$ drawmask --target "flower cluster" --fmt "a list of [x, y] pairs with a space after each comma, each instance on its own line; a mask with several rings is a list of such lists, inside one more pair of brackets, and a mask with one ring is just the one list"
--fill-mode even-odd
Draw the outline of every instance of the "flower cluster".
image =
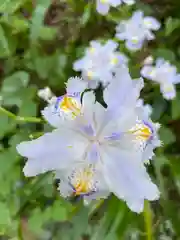
[[119, 198], [125, 201], [131, 210], [140, 213], [143, 209], [144, 200], [155, 200], [159, 198], [159, 192], [157, 187], [151, 180], [146, 170], [146, 162], [152, 158], [154, 149], [161, 145], [157, 133], [159, 126], [151, 121], [149, 115], [142, 102], [139, 98], [140, 92], [143, 87], [143, 79], [138, 79], [132, 80], [127, 67], [123, 66], [116, 69], [111, 77], [111, 82], [106, 87], [103, 92], [103, 97], [107, 106], [106, 108], [98, 102], [97, 102], [93, 91], [84, 91], [87, 87], [87, 82], [77, 78], [70, 78], [67, 83], [66, 88], [66, 94], [60, 97], [53, 97], [52, 101], [48, 101], [48, 106], [42, 111], [43, 117], [56, 129], [34, 140], [20, 143], [17, 147], [17, 151], [24, 157], [28, 159], [24, 168], [24, 174], [27, 176], [33, 176], [50, 171], [54, 172], [56, 178], [60, 179], [59, 189], [62, 196], [66, 197], [73, 196], [83, 197], [86, 203], [94, 199], [99, 199], [108, 197], [110, 193], [113, 193]]
[[[96, 88], [98, 83], [101, 82], [103, 86], [106, 86], [112, 79], [117, 68], [118, 68], [124, 65], [127, 66], [128, 64], [128, 58], [123, 52], [117, 51], [118, 43], [112, 40], [108, 40], [103, 44], [99, 41], [94, 40], [90, 42], [90, 47], [86, 48], [85, 53], [83, 57], [75, 61], [73, 65], [73, 70], [81, 72], [83, 77], [88, 83], [88, 87], [92, 89]], [[125, 45], [129, 50], [134, 51], [141, 49], [145, 40], [152, 40], [156, 37], [151, 30], [155, 31], [160, 28], [160, 24], [155, 18], [148, 16], [144, 17], [143, 11], [136, 11], [130, 19], [121, 21], [116, 28], [116, 33], [115, 37], [121, 40], [125, 40]], [[108, 9], [111, 4], [114, 6], [121, 3], [121, 1], [110, 1], [97, 1], [97, 6]], [[133, 1], [131, 0], [129, 2], [133, 3]]]
[[141, 71], [141, 75], [144, 77], [153, 81], [160, 84], [160, 89], [165, 99], [170, 100], [174, 99], [176, 96], [176, 90], [174, 85], [178, 83], [180, 83], [180, 74], [177, 74], [177, 70], [175, 66], [171, 65], [170, 62], [163, 60], [165, 59], [159, 58], [158, 58], [155, 63], [155, 66], [151, 65], [153, 64], [148, 64], [148, 63], [144, 65]]
[[120, 40], [124, 40], [126, 46], [129, 50], [134, 51], [141, 49], [145, 40], [152, 40], [156, 37], [155, 36], [152, 31], [156, 31], [160, 28], [160, 24], [155, 18], [148, 16], [144, 17], [144, 16], [143, 12], [138, 10], [139, 11], [134, 12], [134, 13], [130, 19], [121, 21], [117, 27], [116, 28], [116, 37]]

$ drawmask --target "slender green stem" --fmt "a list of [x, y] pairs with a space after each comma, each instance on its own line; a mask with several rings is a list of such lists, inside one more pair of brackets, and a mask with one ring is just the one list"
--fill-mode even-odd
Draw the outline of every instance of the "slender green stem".
[[4, 114], [13, 119], [16, 121], [21, 122], [26, 122], [37, 123], [44, 122], [44, 120], [40, 118], [32, 117], [27, 117], [17, 116], [11, 112], [7, 110], [1, 106], [0, 107], [0, 112], [4, 113]]
[[153, 233], [152, 218], [152, 213], [149, 202], [147, 201], [145, 201], [144, 208], [144, 221], [146, 232], [146, 239], [149, 240], [153, 240]]
[[104, 199], [99, 200], [96, 204], [93, 204], [88, 215], [89, 215], [90, 218], [97, 210], [98, 209], [101, 207], [104, 202]]
[[19, 240], [23, 240], [23, 236], [22, 229], [21, 218], [19, 221], [18, 232], [18, 236]]
[[0, 107], [0, 111], [6, 115], [11, 118], [16, 118], [16, 115], [7, 110], [1, 106]]

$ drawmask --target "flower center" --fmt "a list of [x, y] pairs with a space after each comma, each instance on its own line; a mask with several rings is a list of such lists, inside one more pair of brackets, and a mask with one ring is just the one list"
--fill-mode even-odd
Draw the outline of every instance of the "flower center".
[[72, 175], [69, 178], [69, 182], [73, 189], [73, 194], [74, 196], [87, 195], [91, 194], [95, 192], [96, 192], [96, 182], [94, 181], [94, 177], [95, 169], [91, 166], [89, 166], [87, 167], [73, 171]]
[[76, 98], [66, 95], [63, 96], [57, 99], [57, 101], [55, 105], [55, 109], [58, 110], [60, 110], [60, 112], [66, 113], [71, 115], [72, 118], [74, 118], [80, 114], [81, 110], [81, 105], [80, 100], [79, 102]]
[[152, 131], [151, 127], [147, 124], [143, 123], [137, 123], [133, 128], [129, 130], [129, 132], [135, 135], [137, 140], [144, 141], [148, 141], [152, 136], [153, 131]]
[[89, 192], [89, 187], [87, 182], [82, 180], [82, 178], [79, 183], [77, 183], [74, 187], [75, 191], [74, 195], [77, 196], [82, 195], [80, 194], [84, 194], [88, 192]]

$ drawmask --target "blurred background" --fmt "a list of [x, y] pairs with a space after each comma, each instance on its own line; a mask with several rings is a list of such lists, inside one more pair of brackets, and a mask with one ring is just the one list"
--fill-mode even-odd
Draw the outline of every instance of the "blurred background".
[[23, 240], [118, 240], [154, 239], [161, 240], [180, 239], [180, 86], [177, 86], [177, 97], [171, 102], [164, 100], [159, 90], [159, 86], [154, 86], [148, 81], [142, 95], [145, 103], [151, 104], [153, 108], [152, 119], [161, 124], [160, 137], [164, 145], [156, 151], [156, 156], [148, 169], [153, 179], [157, 184], [161, 192], [161, 197], [159, 201], [150, 204], [146, 203], [145, 212], [139, 215], [130, 211], [123, 202], [112, 196], [98, 205], [92, 205], [85, 207], [79, 199], [72, 199], [68, 201], [60, 197], [57, 186], [52, 174], [46, 174], [32, 178], [25, 178], [22, 171], [25, 161], [16, 153], [16, 145], [22, 141], [38, 137], [44, 132], [51, 130], [50, 126], [39, 121], [40, 111], [47, 104], [37, 96], [38, 90], [48, 86], [57, 97], [64, 93], [64, 84], [69, 77], [79, 74], [72, 71], [73, 61], [83, 56], [85, 48], [89, 46], [90, 40], [107, 40], [113, 38], [116, 24], [122, 20], [130, 17], [135, 9], [141, 9], [147, 15], [156, 17], [162, 24], [161, 30], [157, 32], [155, 41], [147, 44], [137, 53], [128, 53], [123, 44], [120, 44], [120, 50], [127, 54], [130, 59], [129, 65], [132, 77], [139, 77], [142, 61], [150, 54], [156, 57], [160, 56], [174, 64], [180, 72], [180, 0], [145, 0], [139, 1], [133, 6], [122, 5], [117, 8], [112, 8], [108, 15], [104, 17], [96, 12], [95, 1], [77, 0], [0, 0], [0, 149], [0, 239]]

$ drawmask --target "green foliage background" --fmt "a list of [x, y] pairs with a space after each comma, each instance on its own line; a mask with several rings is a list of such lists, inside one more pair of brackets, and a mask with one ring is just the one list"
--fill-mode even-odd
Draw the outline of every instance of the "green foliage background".
[[35, 138], [45, 131], [49, 131], [50, 127], [40, 119], [40, 110], [45, 106], [44, 102], [38, 99], [37, 90], [48, 85], [57, 96], [64, 92], [64, 83], [70, 76], [77, 75], [72, 69], [73, 62], [82, 55], [85, 48], [89, 45], [89, 41], [97, 39], [105, 40], [113, 38], [115, 26], [121, 19], [129, 18], [134, 10], [139, 9], [143, 10], [145, 14], [155, 16], [162, 24], [162, 29], [158, 31], [156, 40], [150, 43], [137, 53], [128, 53], [123, 44], [120, 44], [120, 50], [128, 54], [131, 59], [130, 64], [131, 75], [138, 78], [143, 59], [150, 54], [156, 57], [161, 56], [168, 60], [180, 70], [180, 2], [176, 0], [145, 0], [139, 1], [132, 7], [125, 5], [113, 10], [104, 18], [95, 11], [95, 2], [88, 0], [0, 0], [0, 97], [1, 101], [0, 116], [0, 239], [23, 240], [47, 239], [74, 240], [103, 240], [154, 239], [161, 240], [180, 239], [180, 136], [180, 86], [177, 86], [177, 98], [169, 103], [163, 99], [159, 91], [159, 87], [147, 81], [142, 95], [146, 103], [151, 103], [154, 109], [152, 119], [161, 123], [160, 137], [164, 144], [162, 148], [157, 150], [155, 159], [149, 169], [153, 179], [157, 184], [161, 192], [161, 199], [157, 202], [145, 205], [145, 212], [139, 215], [131, 212], [124, 203], [113, 196], [98, 205], [93, 204], [85, 208], [80, 201], [68, 201], [61, 198], [56, 188], [57, 183], [53, 179], [52, 174], [46, 174], [33, 178], [24, 178], [22, 171], [25, 160], [18, 155], [15, 146], [23, 140]]

